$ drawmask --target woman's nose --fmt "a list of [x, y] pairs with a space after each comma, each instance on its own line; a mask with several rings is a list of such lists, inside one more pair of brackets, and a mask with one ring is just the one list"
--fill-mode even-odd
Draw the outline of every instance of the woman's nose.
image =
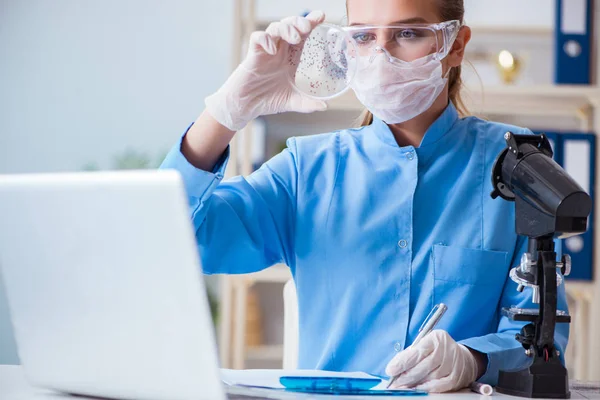
[[384, 28], [377, 31], [376, 42], [376, 47], [383, 49], [385, 49], [388, 53], [392, 51], [396, 41], [393, 40], [393, 33], [389, 29]]
[[373, 56], [384, 54], [389, 57], [392, 56], [388, 48], [378, 45], [373, 48]]
[[384, 49], [389, 53], [392, 49], [392, 43], [384, 37], [378, 37], [377, 40], [376, 45], [376, 49], [380, 49], [378, 50], [380, 51]]

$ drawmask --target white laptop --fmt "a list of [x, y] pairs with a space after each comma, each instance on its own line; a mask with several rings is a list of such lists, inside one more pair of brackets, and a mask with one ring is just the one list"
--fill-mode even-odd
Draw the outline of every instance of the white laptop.
[[30, 384], [67, 393], [121, 399], [171, 399], [218, 400], [226, 397], [220, 378], [215, 341], [196, 244], [183, 185], [179, 175], [173, 171], [54, 174], [0, 176], [0, 262], [20, 358]]

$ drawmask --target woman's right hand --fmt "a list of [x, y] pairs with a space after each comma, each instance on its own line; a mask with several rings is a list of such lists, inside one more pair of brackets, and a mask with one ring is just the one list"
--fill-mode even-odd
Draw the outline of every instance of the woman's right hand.
[[306, 96], [295, 90], [289, 80], [289, 76], [295, 72], [298, 63], [290, 62], [290, 57], [295, 57], [298, 61], [300, 46], [297, 53], [290, 52], [290, 47], [300, 45], [310, 34], [315, 27], [324, 21], [325, 15], [320, 11], [315, 11], [304, 17], [289, 17], [269, 25], [266, 31], [254, 32], [251, 36], [247, 56], [218, 91], [205, 100], [208, 113], [218, 122], [232, 131], [240, 130], [250, 121], [262, 115], [267, 115], [290, 111], [306, 113], [327, 109], [326, 103]]

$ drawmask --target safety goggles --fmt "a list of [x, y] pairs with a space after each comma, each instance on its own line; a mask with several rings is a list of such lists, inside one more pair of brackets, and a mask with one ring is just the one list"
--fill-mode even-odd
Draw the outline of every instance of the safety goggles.
[[392, 63], [402, 68], [415, 68], [432, 60], [441, 60], [448, 55], [461, 27], [461, 23], [457, 19], [435, 24], [403, 24], [384, 26], [366, 25], [343, 27], [324, 23], [317, 26], [303, 43], [290, 48], [289, 63], [296, 67], [291, 69], [290, 81], [295, 88], [302, 93], [315, 98], [330, 99], [339, 95], [348, 89], [359, 65], [367, 65], [380, 55], [386, 53]]
[[[346, 27], [342, 28], [347, 34], [346, 40], [352, 40], [353, 47], [338, 42], [337, 47], [345, 49], [347, 57], [372, 55], [374, 51], [385, 50], [396, 59], [407, 62], [411, 62], [429, 55], [433, 55], [440, 60], [446, 57], [450, 51], [461, 27], [460, 21], [454, 20], [435, 24], [401, 24], [385, 26], [373, 25], [363, 25]], [[339, 40], [343, 40], [340, 35]]]

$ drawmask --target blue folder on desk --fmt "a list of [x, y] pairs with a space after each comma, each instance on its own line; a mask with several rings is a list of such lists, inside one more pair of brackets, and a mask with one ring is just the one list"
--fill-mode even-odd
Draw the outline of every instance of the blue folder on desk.
[[386, 390], [387, 382], [379, 377], [362, 372], [337, 372], [317, 370], [237, 370], [221, 369], [221, 378], [227, 389], [228, 393], [237, 394], [255, 394], [269, 398], [282, 398], [296, 393], [302, 399], [305, 395], [309, 398], [314, 398], [314, 395], [375, 396], [420, 396], [427, 395], [426, 392], [414, 390]]
[[363, 378], [320, 377], [314, 377], [284, 376], [279, 379], [286, 391], [315, 394], [338, 395], [383, 396], [418, 396], [427, 395], [427, 392], [407, 389], [405, 390], [390, 390], [372, 389], [383, 382], [378, 378], [367, 379]]

